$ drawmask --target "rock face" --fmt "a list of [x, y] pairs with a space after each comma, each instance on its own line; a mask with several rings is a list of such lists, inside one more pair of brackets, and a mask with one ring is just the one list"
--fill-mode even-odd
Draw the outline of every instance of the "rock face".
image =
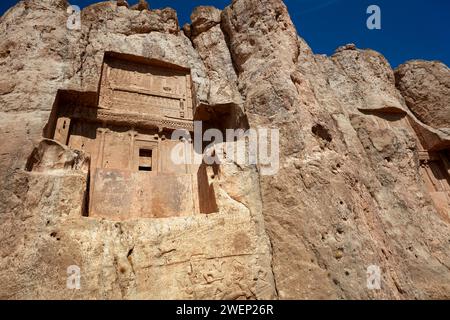
[[450, 69], [442, 63], [435, 61], [429, 61], [413, 60], [401, 65], [395, 70], [396, 84], [398, 88], [404, 97], [407, 105], [414, 114], [424, 123], [435, 128], [450, 130]]
[[[196, 101], [208, 104], [211, 86], [204, 63], [189, 39], [179, 30], [175, 11], [171, 9], [138, 11], [110, 2], [98, 3], [81, 11], [81, 28], [69, 31], [66, 27], [68, 2], [63, 1], [27, 1], [18, 4], [3, 16], [0, 24], [4, 34], [10, 34], [2, 41], [2, 71], [5, 78], [1, 99], [2, 115], [2, 177], [6, 183], [1, 192], [1, 231], [3, 236], [0, 265], [3, 271], [0, 276], [5, 285], [0, 290], [1, 298], [111, 298], [234, 299], [270, 299], [276, 297], [271, 266], [270, 246], [264, 227], [256, 167], [243, 168], [231, 162], [222, 166], [221, 178], [215, 185], [219, 213], [162, 219], [131, 219], [122, 222], [82, 216], [85, 207], [87, 176], [83, 166], [71, 166], [73, 152], [53, 143], [39, 142], [53, 106], [57, 104], [57, 90], [65, 89], [67, 93], [81, 91], [86, 98], [74, 98], [80, 105], [91, 104], [89, 97], [97, 90], [105, 50], [142, 56], [190, 68]], [[66, 287], [69, 266], [79, 266], [81, 274], [81, 290], [71, 290]], [[20, 16], [23, 24], [13, 23]], [[13, 34], [24, 36], [20, 42]], [[229, 102], [226, 97], [216, 99]]]
[[210, 84], [210, 88], [207, 100], [210, 105], [233, 103], [231, 104], [242, 105], [242, 99], [237, 86], [237, 77], [225, 37], [220, 27], [221, 15], [221, 11], [213, 7], [197, 7], [191, 15], [192, 25], [190, 28], [190, 37], [193, 45], [200, 56], [207, 71]]
[[[210, 7], [198, 7], [191, 15], [192, 24], [179, 29], [176, 13], [171, 9], [138, 11], [112, 2], [97, 3], [82, 10], [80, 30], [66, 30], [68, 3], [63, 0], [32, 0], [18, 3], [1, 18], [0, 67], [0, 130], [2, 134], [0, 173], [4, 185], [0, 194], [0, 233], [3, 237], [0, 252], [0, 297], [4, 299], [34, 298], [253, 299], [413, 299], [450, 298], [450, 216], [435, 205], [434, 193], [450, 199], [449, 174], [449, 133], [441, 128], [449, 128], [448, 98], [449, 69], [440, 63], [409, 62], [394, 72], [381, 54], [347, 45], [340, 48], [330, 57], [315, 55], [297, 33], [282, 0], [235, 0], [223, 11]], [[223, 163], [214, 183], [217, 193], [218, 213], [158, 219], [132, 219], [121, 222], [82, 216], [87, 178], [83, 155], [47, 140], [40, 141], [59, 89], [96, 93], [105, 50], [162, 60], [191, 69], [196, 102], [225, 123], [221, 109], [232, 108], [250, 128], [277, 128], [280, 132], [280, 169], [275, 175], [262, 175], [262, 165], [241, 166], [234, 162]], [[381, 290], [372, 290], [367, 285], [367, 269], [374, 264], [381, 269]], [[81, 289], [67, 288], [67, 267], [77, 265], [81, 272]], [[430, 186], [421, 172], [423, 166], [435, 166], [439, 172]]]

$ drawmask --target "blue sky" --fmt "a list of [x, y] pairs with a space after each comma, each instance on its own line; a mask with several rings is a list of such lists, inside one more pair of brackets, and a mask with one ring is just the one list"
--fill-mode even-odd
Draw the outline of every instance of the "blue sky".
[[[440, 60], [450, 66], [450, 1], [446, 0], [304, 0], [285, 0], [292, 19], [299, 33], [309, 44], [315, 53], [332, 54], [338, 46], [348, 43], [354, 43], [360, 48], [371, 48], [380, 52], [386, 57], [393, 67], [410, 59]], [[161, 8], [169, 6], [177, 10], [179, 20], [181, 25], [190, 21], [189, 17], [193, 8], [199, 5], [212, 5], [222, 9], [232, 1], [230, 0], [149, 0], [151, 8]], [[381, 30], [369, 30], [366, 26], [366, 21], [369, 15], [365, 11], [370, 4], [377, 4], [381, 9]], [[18, 1], [14, 0], [1, 0], [0, 9], [1, 14]], [[82, 7], [98, 1], [92, 0], [72, 0], [71, 3]], [[139, 0], [129, 0], [129, 3], [134, 4]]]

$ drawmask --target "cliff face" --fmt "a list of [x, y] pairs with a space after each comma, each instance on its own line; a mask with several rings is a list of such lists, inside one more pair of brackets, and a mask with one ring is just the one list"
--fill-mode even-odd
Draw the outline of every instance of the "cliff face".
[[[447, 157], [450, 143], [447, 94], [450, 71], [440, 63], [409, 62], [394, 72], [382, 55], [371, 50], [361, 50], [349, 45], [340, 48], [330, 57], [315, 54], [297, 34], [282, 0], [235, 0], [223, 11], [210, 7], [199, 7], [191, 15], [192, 24], [180, 30], [174, 10], [133, 10], [113, 2], [98, 3], [81, 11], [81, 30], [67, 30], [67, 3], [63, 0], [32, 0], [18, 3], [1, 18], [0, 62], [1, 152], [0, 172], [4, 185], [1, 191], [0, 228], [2, 243], [0, 250], [0, 298], [275, 298], [288, 299], [331, 298], [361, 299], [370, 298], [450, 298], [450, 222], [446, 204], [438, 206], [423, 178], [420, 150], [433, 151]], [[215, 185], [218, 193], [218, 213], [166, 219], [141, 219], [119, 222], [80, 216], [86, 177], [79, 169], [60, 174], [44, 175], [24, 171], [28, 157], [40, 140], [58, 89], [96, 92], [104, 51], [112, 51], [159, 59], [190, 68], [198, 102], [218, 110], [225, 105], [231, 105], [247, 119], [250, 127], [278, 128], [280, 132], [280, 171], [272, 176], [261, 175], [259, 166], [240, 166], [233, 162], [224, 164]], [[381, 267], [382, 290], [368, 290], [366, 271], [371, 264]], [[71, 264], [81, 267], [81, 290], [66, 289], [67, 269]]]

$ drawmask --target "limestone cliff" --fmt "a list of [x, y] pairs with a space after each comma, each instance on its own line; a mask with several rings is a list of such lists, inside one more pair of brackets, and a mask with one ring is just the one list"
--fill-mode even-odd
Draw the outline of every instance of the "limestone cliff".
[[396, 79], [396, 85], [404, 97], [407, 105], [414, 114], [424, 123], [435, 128], [444, 130], [450, 128], [450, 89], [449, 68], [442, 63], [435, 61], [419, 61], [410, 61], [398, 67], [395, 73]]
[[[0, 208], [0, 299], [34, 298], [255, 299], [411, 299], [450, 298], [450, 192], [444, 184], [449, 174], [450, 122], [448, 98], [449, 69], [441, 63], [409, 62], [394, 72], [382, 54], [348, 45], [337, 49], [331, 57], [314, 54], [297, 32], [282, 0], [235, 0], [222, 11], [211, 7], [198, 7], [191, 15], [192, 23], [180, 29], [175, 10], [149, 10], [143, 5], [135, 10], [122, 1], [100, 2], [81, 11], [81, 30], [67, 30], [68, 4], [65, 0], [29, 0], [20, 2], [0, 18], [0, 112], [1, 152], [0, 173], [3, 183]], [[63, 146], [40, 142], [59, 89], [96, 93], [106, 50], [167, 61], [190, 69], [197, 102], [219, 116], [224, 106], [237, 111], [235, 126], [279, 128], [280, 132], [280, 171], [274, 176], [261, 175], [259, 166], [241, 166], [232, 162], [221, 165], [221, 173], [214, 177], [219, 211], [213, 214], [157, 219], [134, 219], [120, 222], [81, 216], [87, 176], [81, 167], [57, 163], [66, 169], [46, 173], [26, 170], [31, 155], [51, 146], [71, 161], [78, 156]], [[441, 189], [431, 190], [423, 176], [436, 153], [444, 167]], [[380, 291], [367, 288], [367, 268], [370, 264], [381, 267], [382, 285]], [[77, 264], [81, 270], [81, 290], [66, 288], [67, 268]]]

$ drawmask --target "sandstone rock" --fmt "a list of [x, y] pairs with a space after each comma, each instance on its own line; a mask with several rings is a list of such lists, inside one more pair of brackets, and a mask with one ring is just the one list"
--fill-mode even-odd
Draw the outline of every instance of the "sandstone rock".
[[195, 36], [210, 29], [212, 27], [221, 23], [221, 10], [211, 6], [200, 6], [196, 7], [191, 15], [192, 29], [192, 35]]
[[[114, 5], [112, 2], [100, 2], [87, 7], [82, 12], [82, 18], [83, 24], [102, 30], [106, 28], [111, 28], [110, 31], [127, 35], [138, 34], [144, 34], [156, 31], [166, 33], [171, 33], [175, 34], [179, 31], [177, 15], [173, 9], [169, 8], [154, 10], [145, 9], [129, 10], [123, 7]], [[138, 3], [139, 8], [145, 5]]]
[[205, 69], [199, 58], [198, 54], [192, 47], [189, 40], [179, 31], [178, 21], [175, 10], [169, 8], [139, 12], [121, 7], [117, 8], [110, 2], [91, 5], [82, 11], [82, 26], [80, 40], [71, 49], [79, 58], [78, 63], [74, 68], [74, 74], [68, 87], [75, 89], [81, 88], [94, 92], [98, 83], [103, 53], [108, 50], [124, 53], [137, 54], [162, 60], [191, 68], [193, 72], [193, 80], [196, 87], [197, 99], [202, 102], [207, 100], [208, 83]]
[[76, 32], [67, 32], [66, 24], [68, 16], [67, 9], [68, 3], [63, 0], [46, 0], [44, 1], [22, 1], [5, 13], [0, 19], [0, 30], [3, 36], [0, 40], [0, 62], [2, 90], [4, 94], [0, 96], [0, 110], [1, 114], [0, 130], [2, 137], [0, 144], [2, 151], [0, 169], [1, 175], [17, 168], [24, 168], [27, 159], [36, 144], [41, 140], [42, 130], [52, 106], [57, 91], [69, 77], [69, 67], [76, 58], [67, 48], [70, 43], [75, 43], [77, 38]]
[[[54, 44], [54, 37], [39, 45], [52, 46], [52, 51], [63, 51], [68, 62], [59, 69], [51, 69], [49, 53], [43, 53], [43, 61], [32, 61], [28, 71], [45, 76], [38, 68], [46, 67], [57, 75], [56, 82], [33, 83], [38, 86], [40, 104], [33, 101], [22, 106], [16, 104], [26, 102], [25, 94], [18, 94], [2, 103], [2, 134], [8, 141], [3, 140], [2, 170], [5, 186], [0, 195], [1, 199], [10, 199], [1, 204], [1, 228], [5, 235], [15, 232], [15, 236], [10, 237], [1, 254], [1, 280], [6, 282], [0, 293], [2, 298], [43, 298], [47, 297], [74, 298], [74, 293], [79, 298], [204, 298], [228, 299], [275, 298], [275, 289], [270, 264], [270, 246], [264, 229], [258, 188], [253, 187], [257, 180], [257, 173], [254, 167], [245, 170], [248, 174], [236, 176], [240, 189], [235, 191], [227, 180], [216, 187], [219, 195], [220, 212], [212, 215], [170, 220], [170, 224], [153, 219], [129, 220], [123, 224], [83, 216], [85, 209], [87, 179], [84, 171], [72, 166], [74, 152], [48, 141], [43, 142], [34, 154], [31, 147], [37, 145], [53, 105], [58, 103], [57, 89], [84, 91], [88, 94], [96, 91], [105, 50], [129, 53], [190, 67], [198, 102], [208, 101], [209, 81], [204, 65], [188, 38], [179, 32], [175, 12], [171, 9], [136, 12], [110, 2], [94, 4], [81, 12], [81, 29], [68, 32], [65, 28], [67, 3], [54, 7], [54, 1], [41, 1], [43, 7], [30, 2], [34, 14], [45, 23], [53, 21], [50, 30], [55, 29], [68, 37], [65, 42]], [[11, 48], [16, 45], [12, 36], [1, 45], [4, 74], [13, 74], [19, 59], [10, 58]], [[7, 22], [24, 11], [22, 2], [3, 17], [1, 26], [7, 34], [12, 28], [25, 32], [31, 23], [27, 19], [22, 25]], [[74, 292], [66, 288], [67, 268], [70, 264], [81, 267], [83, 290]], [[31, 154], [32, 172], [25, 171], [27, 157]], [[18, 82], [28, 90], [27, 84], [19, 75]], [[49, 99], [42, 102], [47, 97], [44, 88], [50, 85]], [[27, 239], [23, 247], [18, 242], [23, 236]], [[53, 17], [61, 16], [61, 26], [55, 25], [59, 20]], [[26, 122], [34, 120], [32, 131]], [[161, 267], [173, 270], [162, 274]], [[97, 286], [99, 281], [106, 282], [104, 287]], [[25, 247], [34, 247], [33, 251], [25, 251]], [[26, 272], [43, 268], [36, 273]], [[240, 183], [244, 179], [252, 184]], [[17, 284], [24, 289], [15, 290]], [[28, 110], [38, 110], [29, 115]], [[141, 244], [132, 239], [142, 239]], [[24, 145], [23, 151], [16, 145]], [[36, 249], [40, 254], [32, 256]], [[29, 283], [24, 288], [20, 283]]]
[[450, 69], [442, 63], [435, 61], [429, 61], [413, 60], [399, 66], [395, 71], [396, 85], [404, 97], [407, 105], [412, 112], [424, 123], [437, 129], [445, 129], [450, 130]]
[[185, 23], [182, 28], [183, 31], [186, 37], [190, 38], [191, 36], [191, 25], [187, 23]]
[[43, 172], [73, 170], [87, 170], [89, 160], [81, 153], [77, 151], [76, 152], [71, 150], [66, 146], [59, 143], [53, 140], [47, 139], [43, 139], [31, 154], [26, 166], [29, 171]]
[[[295, 103], [296, 89], [290, 78], [290, 73], [284, 72], [295, 64], [298, 54], [297, 35], [294, 27], [290, 20], [286, 7], [281, 1], [263, 1], [259, 2], [243, 0], [245, 1], [235, 1], [223, 11], [221, 25], [229, 41], [229, 46], [233, 62], [238, 75], [239, 90], [245, 100], [244, 108], [247, 112], [254, 113], [260, 111], [266, 115], [273, 115], [281, 108], [289, 111]], [[262, 107], [261, 111], [256, 109]]]
[[[359, 50], [350, 45], [340, 49], [330, 58], [314, 55], [302, 39], [297, 39], [293, 26], [281, 1], [265, 1], [260, 5], [255, 1], [238, 0], [223, 11], [222, 25], [229, 39], [229, 45], [238, 74], [240, 92], [245, 98], [245, 106], [251, 127], [273, 126], [281, 129], [281, 169], [275, 177], [261, 177], [263, 211], [273, 250], [273, 269], [280, 298], [400, 298], [415, 297], [426, 298], [447, 296], [449, 281], [448, 267], [449, 254], [445, 244], [449, 226], [432, 205], [417, 170], [414, 133], [405, 117], [408, 110], [395, 86], [393, 70], [381, 55], [370, 50]], [[380, 265], [383, 275], [383, 291], [371, 291], [364, 285], [366, 268], [372, 264]], [[430, 239], [426, 242], [416, 243], [418, 237]]]
[[10, 93], [13, 91], [16, 85], [13, 81], [14, 80], [5, 80], [1, 82], [0, 83], [0, 95], [2, 95]]
[[146, 0], [139, 0], [139, 2], [131, 7], [132, 10], [136, 10], [141, 11], [150, 9], [149, 8], [149, 6]]
[[[4, 184], [0, 194], [0, 233], [3, 238], [0, 254], [0, 297], [4, 299], [34, 298], [147, 299], [448, 299], [450, 290], [449, 216], [438, 207], [435, 197], [450, 190], [431, 190], [421, 173], [430, 162], [449, 158], [450, 136], [441, 128], [448, 127], [446, 84], [449, 70], [439, 63], [410, 62], [394, 72], [381, 54], [349, 45], [338, 48], [332, 57], [316, 55], [298, 35], [282, 0], [235, 0], [222, 11], [208, 6], [195, 9], [190, 23], [181, 32], [173, 9], [136, 11], [112, 2], [97, 3], [81, 11], [81, 30], [67, 30], [67, 2], [60, 0], [34, 0], [19, 3], [0, 18], [0, 30], [4, 36], [0, 42], [0, 131], [2, 135], [0, 175]], [[260, 167], [239, 165], [232, 161], [221, 164], [219, 171], [211, 173], [219, 211], [208, 215], [117, 221], [85, 216], [87, 176], [82, 155], [49, 140], [40, 141], [59, 89], [78, 91], [91, 95], [96, 93], [105, 51], [143, 56], [190, 68], [197, 104], [216, 116], [216, 124], [233, 123], [219, 111], [234, 109], [242, 111], [237, 116], [250, 127], [276, 128], [280, 130], [280, 170], [273, 176], [264, 176]], [[70, 264], [81, 267], [81, 291], [66, 288], [67, 268]], [[381, 267], [382, 291], [367, 288], [367, 268], [372, 265]]]

